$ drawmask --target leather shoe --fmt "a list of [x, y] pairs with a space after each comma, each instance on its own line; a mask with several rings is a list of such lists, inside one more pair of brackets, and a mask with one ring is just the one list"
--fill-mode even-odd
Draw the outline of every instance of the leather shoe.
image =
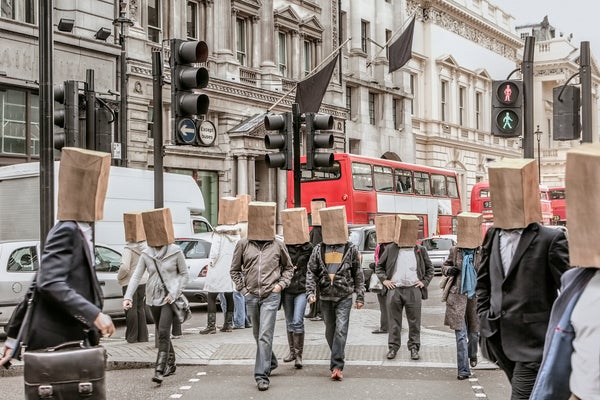
[[471, 376], [465, 375], [458, 375], [457, 378], [459, 380], [464, 380], [469, 378]]
[[386, 330], [381, 329], [377, 329], [372, 331], [372, 334], [386, 334], [389, 332]]
[[418, 351], [415, 349], [411, 349], [410, 351], [411, 355], [411, 359], [414, 360], [419, 360], [420, 358]]
[[269, 386], [269, 382], [262, 380], [264, 381], [260, 381], [257, 383], [257, 387], [259, 391], [264, 391], [268, 390]]
[[386, 356], [388, 360], [389, 359], [394, 359], [396, 357], [397, 351], [397, 350], [392, 348], [391, 350], [390, 348]]
[[478, 361], [477, 357], [475, 357], [470, 359], [470, 366], [473, 368], [477, 366], [478, 362]]

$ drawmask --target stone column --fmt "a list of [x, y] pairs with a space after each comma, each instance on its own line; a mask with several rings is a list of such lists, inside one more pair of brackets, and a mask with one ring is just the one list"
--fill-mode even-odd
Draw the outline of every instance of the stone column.
[[247, 181], [247, 190], [248, 190], [247, 194], [250, 194], [252, 199], [256, 197], [256, 175], [255, 160], [255, 156], [248, 156], [247, 159], [248, 160], [247, 165], [248, 170]]
[[276, 67], [275, 58], [275, 52], [276, 46], [273, 37], [273, 32], [275, 30], [275, 37], [277, 39], [276, 30], [274, 28], [273, 5], [273, 0], [263, 0], [261, 10], [261, 33], [260, 37], [261, 41], [260, 49], [261, 47], [260, 67]]
[[214, 1], [215, 24], [214, 22], [216, 36], [215, 36], [216, 40], [214, 44], [216, 55], [232, 56], [231, 37], [232, 26], [231, 25], [231, 0], [220, 0], [215, 2]]
[[263, 43], [261, 39], [261, 34], [260, 17], [256, 16], [251, 17], [252, 31], [252, 39], [250, 44], [252, 53], [252, 58], [250, 66], [254, 68], [258, 68], [260, 64], [262, 48], [263, 48]]
[[239, 155], [237, 157], [237, 194], [249, 194], [248, 189], [248, 167], [247, 156]]

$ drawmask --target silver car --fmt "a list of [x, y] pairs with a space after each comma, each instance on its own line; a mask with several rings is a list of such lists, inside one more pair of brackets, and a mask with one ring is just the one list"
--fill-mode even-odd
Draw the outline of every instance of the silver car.
[[426, 249], [434, 267], [434, 273], [437, 275], [441, 275], [441, 268], [444, 262], [448, 257], [451, 247], [456, 245], [457, 242], [456, 235], [442, 235], [438, 236], [430, 237], [422, 239], [421, 243]]
[[211, 242], [204, 238], [177, 238], [174, 243], [180, 247], [184, 255], [188, 269], [189, 279], [188, 283], [183, 287], [183, 293], [190, 302], [194, 302], [207, 303], [207, 293], [204, 289], [206, 276], [208, 271]]

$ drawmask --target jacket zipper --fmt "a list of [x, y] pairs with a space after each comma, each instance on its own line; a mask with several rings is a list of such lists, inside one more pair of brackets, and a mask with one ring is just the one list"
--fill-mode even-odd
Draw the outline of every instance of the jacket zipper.
[[263, 250], [261, 247], [259, 251], [258, 269], [257, 284], [258, 290], [258, 294], [259, 298], [262, 297], [261, 294], [261, 284], [260, 286], [262, 271], [262, 258]]

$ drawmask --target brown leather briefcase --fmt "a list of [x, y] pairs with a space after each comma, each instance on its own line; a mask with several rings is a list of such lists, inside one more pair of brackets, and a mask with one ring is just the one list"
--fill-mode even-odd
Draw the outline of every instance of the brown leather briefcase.
[[67, 342], [55, 347], [37, 351], [27, 351], [23, 354], [25, 395], [26, 400], [41, 399], [66, 400], [82, 399], [93, 400], [106, 400], [105, 380], [106, 350], [101, 346], [86, 347], [80, 342]]

